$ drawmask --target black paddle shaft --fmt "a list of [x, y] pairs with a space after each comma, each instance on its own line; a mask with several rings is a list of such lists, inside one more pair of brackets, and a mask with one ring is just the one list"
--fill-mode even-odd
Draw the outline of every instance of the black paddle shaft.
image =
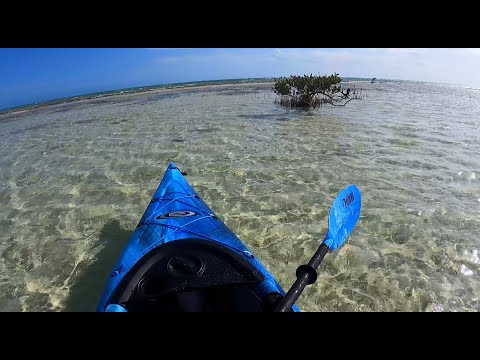
[[317, 278], [317, 274], [316, 270], [324, 258], [328, 251], [328, 246], [322, 243], [307, 265], [303, 265], [299, 266], [296, 273], [297, 279], [285, 296], [280, 302], [275, 309], [275, 312], [286, 312], [290, 311], [295, 302], [298, 298], [306, 286], [315, 282]]

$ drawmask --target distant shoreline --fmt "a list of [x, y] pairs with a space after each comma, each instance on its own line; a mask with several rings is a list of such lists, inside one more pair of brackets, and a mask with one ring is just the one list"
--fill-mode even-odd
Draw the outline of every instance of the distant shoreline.
[[146, 89], [119, 90], [111, 93], [100, 94], [96, 93], [89, 96], [89, 94], [67, 98], [53, 103], [34, 104], [21, 109], [0, 110], [0, 121], [13, 117], [27, 113], [31, 113], [36, 111], [40, 111], [49, 108], [56, 108], [71, 104], [79, 104], [87, 102], [95, 103], [97, 101], [107, 98], [114, 98], [133, 96], [139, 96], [147, 94], [166, 93], [176, 92], [180, 91], [185, 92], [197, 90], [200, 88], [204, 89], [213, 88], [238, 87], [251, 87], [252, 85], [263, 86], [266, 88], [275, 84], [273, 79], [270, 81], [266, 81], [236, 82], [216, 84], [198, 84], [188, 85], [189, 83], [175, 85], [155, 88], [156, 87], [145, 87]]
[[[89, 94], [79, 95], [61, 99], [55, 99], [35, 104], [28, 105], [2, 110], [0, 110], [0, 121], [5, 121], [25, 114], [29, 114], [47, 109], [52, 109], [64, 107], [67, 105], [89, 102], [94, 103], [106, 98], [114, 98], [132, 96], [141, 96], [146, 94], [165, 93], [182, 91], [183, 92], [194, 91], [200, 89], [234, 87], [242, 87], [261, 86], [267, 88], [274, 85], [275, 81], [274, 78], [252, 78], [250, 79], [231, 79], [193, 82], [145, 86], [132, 88], [121, 89]], [[370, 79], [364, 78], [342, 78], [344, 83], [370, 82]], [[385, 79], [376, 79], [380, 81]]]

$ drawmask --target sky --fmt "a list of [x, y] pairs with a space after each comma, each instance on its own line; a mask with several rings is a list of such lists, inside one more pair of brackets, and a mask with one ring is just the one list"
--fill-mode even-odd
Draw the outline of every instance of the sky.
[[340, 77], [355, 77], [426, 81], [457, 84], [480, 88], [480, 48], [337, 48], [333, 49], [299, 48], [124, 48], [0, 48], [0, 110], [42, 101], [97, 92], [133, 87], [182, 82], [246, 78], [275, 77], [306, 74], [325, 75], [339, 73]]

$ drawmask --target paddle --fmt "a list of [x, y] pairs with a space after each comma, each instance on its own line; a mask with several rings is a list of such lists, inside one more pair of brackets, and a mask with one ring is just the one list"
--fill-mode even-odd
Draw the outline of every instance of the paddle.
[[352, 231], [356, 224], [360, 215], [361, 207], [361, 195], [359, 189], [354, 185], [350, 185], [338, 194], [332, 205], [330, 211], [328, 224], [329, 228], [326, 236], [322, 243], [307, 265], [303, 265], [299, 266], [296, 272], [297, 279], [285, 296], [275, 308], [275, 312], [288, 312], [294, 304], [306, 286], [315, 282], [317, 278], [317, 272], [316, 270], [322, 261], [328, 250], [333, 251], [343, 245]]

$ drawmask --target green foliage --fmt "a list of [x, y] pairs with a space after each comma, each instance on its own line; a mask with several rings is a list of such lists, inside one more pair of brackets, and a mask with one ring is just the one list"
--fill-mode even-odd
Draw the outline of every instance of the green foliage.
[[280, 96], [280, 104], [285, 106], [296, 107], [313, 107], [320, 106], [324, 103], [330, 103], [332, 104], [340, 99], [345, 98], [344, 94], [339, 95], [342, 89], [338, 85], [342, 80], [336, 72], [332, 75], [328, 76], [314, 76], [313, 74], [300, 76], [295, 76], [275, 78], [275, 85], [273, 89], [275, 93]]

